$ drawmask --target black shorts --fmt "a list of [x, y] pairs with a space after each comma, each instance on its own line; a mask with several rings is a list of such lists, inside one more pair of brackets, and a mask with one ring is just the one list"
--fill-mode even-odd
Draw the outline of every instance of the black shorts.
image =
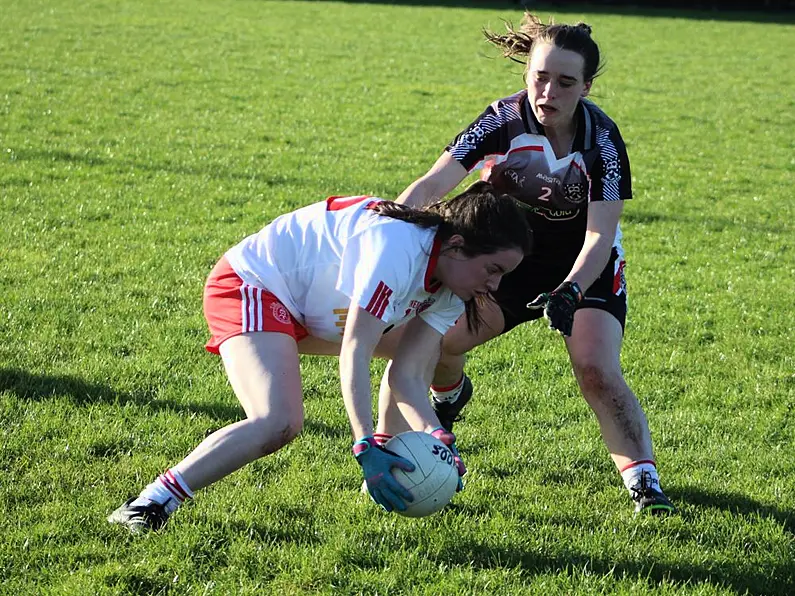
[[[554, 290], [570, 272], [574, 261], [570, 259], [550, 260], [548, 256], [543, 260], [534, 254], [524, 259], [516, 269], [504, 277], [494, 296], [502, 311], [505, 321], [504, 334], [523, 322], [543, 318], [543, 309], [533, 310], [526, 308], [526, 304], [530, 302], [542, 293]], [[600, 276], [585, 293], [583, 300], [576, 309], [595, 308], [608, 312], [616, 318], [624, 329], [627, 311], [627, 295], [624, 271], [625, 261], [614, 247], [608, 263]]]

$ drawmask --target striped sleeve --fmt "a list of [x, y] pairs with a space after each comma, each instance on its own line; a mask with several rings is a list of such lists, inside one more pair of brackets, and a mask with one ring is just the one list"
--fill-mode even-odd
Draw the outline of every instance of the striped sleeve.
[[446, 149], [468, 172], [482, 165], [484, 161], [489, 155], [504, 152], [510, 144], [512, 125], [521, 126], [521, 115], [520, 104], [515, 101], [500, 100], [493, 103], [473, 122], [450, 143]]
[[590, 201], [610, 201], [627, 200], [632, 198], [630, 166], [625, 146], [618, 129], [614, 127], [606, 127], [597, 125], [595, 133], [597, 149], [593, 166], [590, 170], [591, 185]]

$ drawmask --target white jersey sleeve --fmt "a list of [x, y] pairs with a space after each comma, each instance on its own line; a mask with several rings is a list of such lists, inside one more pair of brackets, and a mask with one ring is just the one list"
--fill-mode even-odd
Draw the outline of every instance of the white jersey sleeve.
[[396, 234], [401, 229], [396, 226], [372, 226], [350, 237], [344, 248], [336, 289], [349, 297], [352, 302], [383, 321], [391, 321], [404, 315], [395, 311], [396, 305], [402, 304], [413, 288], [409, 287], [414, 277], [420, 247], [416, 238], [410, 233]]
[[445, 291], [443, 296], [429, 309], [418, 314], [428, 325], [443, 335], [450, 329], [463, 314], [464, 307], [462, 300], [450, 292]]

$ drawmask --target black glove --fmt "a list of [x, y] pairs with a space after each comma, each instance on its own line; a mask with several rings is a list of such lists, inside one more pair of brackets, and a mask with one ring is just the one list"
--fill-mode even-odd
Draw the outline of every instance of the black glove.
[[565, 281], [550, 293], [542, 293], [531, 302], [526, 305], [528, 309], [544, 309], [544, 315], [549, 322], [549, 328], [557, 330], [565, 336], [571, 336], [576, 305], [583, 299], [583, 294], [576, 282]]

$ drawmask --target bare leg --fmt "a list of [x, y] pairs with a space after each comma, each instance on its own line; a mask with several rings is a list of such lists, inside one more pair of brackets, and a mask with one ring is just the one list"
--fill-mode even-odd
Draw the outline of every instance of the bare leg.
[[180, 473], [190, 488], [195, 491], [220, 479], [248, 463], [277, 450], [293, 439], [301, 430], [303, 423], [302, 391], [296, 342], [288, 335], [276, 333], [252, 333], [233, 337], [222, 344], [220, 350], [231, 386], [245, 411], [247, 419], [224, 427], [208, 437], [184, 459], [172, 469]]
[[433, 385], [440, 387], [448, 387], [454, 385], [460, 380], [464, 370], [465, 354], [475, 347], [483, 344], [499, 335], [505, 327], [505, 321], [501, 310], [495, 302], [489, 300], [479, 308], [483, 323], [477, 334], [473, 334], [468, 330], [465, 317], [461, 317], [453, 328], [446, 333], [443, 339], [441, 356], [433, 376]]
[[640, 403], [625, 381], [621, 370], [619, 356], [622, 340], [622, 330], [619, 322], [609, 313], [596, 309], [582, 309], [576, 312], [573, 334], [566, 342], [575, 376], [585, 399], [596, 415], [603, 439], [618, 470], [635, 461], [653, 458], [652, 444], [648, 423]]
[[388, 364], [380, 383], [378, 405], [379, 405], [376, 433], [396, 435], [402, 432], [412, 430], [410, 425], [399, 409], [392, 396], [391, 389], [388, 383], [388, 378], [389, 368], [391, 365], [391, 360]]

